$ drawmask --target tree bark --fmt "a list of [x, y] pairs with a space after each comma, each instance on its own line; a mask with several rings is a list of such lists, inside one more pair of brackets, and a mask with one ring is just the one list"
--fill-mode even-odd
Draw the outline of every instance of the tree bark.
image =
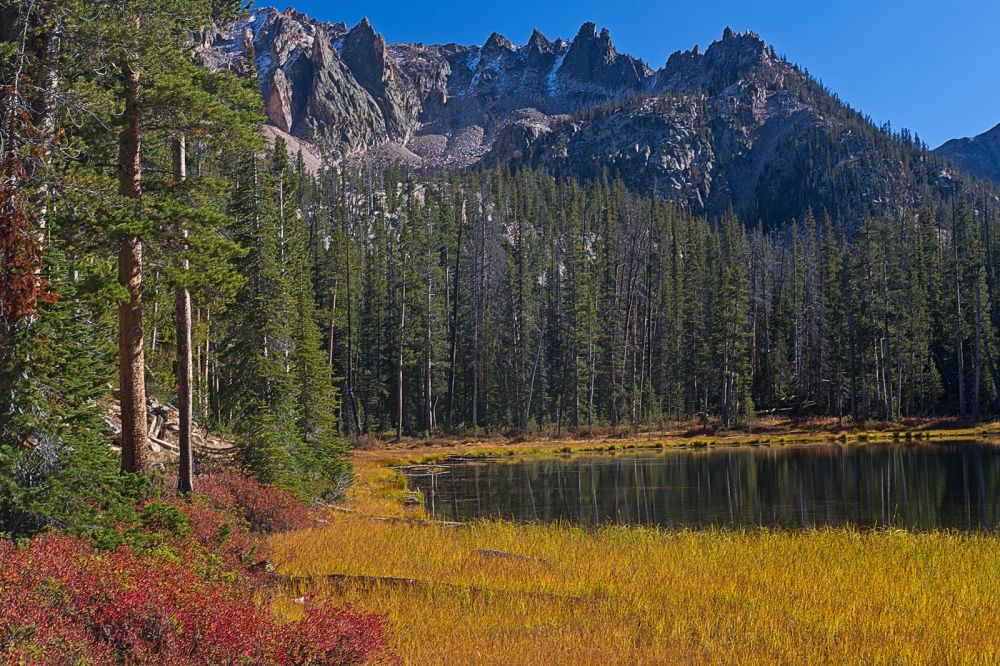
[[[57, 142], [57, 115], [56, 102], [60, 79], [59, 57], [61, 50], [62, 25], [57, 19], [52, 28], [44, 36], [41, 48], [44, 73], [44, 85], [42, 89], [40, 115], [38, 125], [44, 145], [40, 166], [43, 170], [48, 168]], [[38, 231], [38, 242], [43, 248], [46, 240], [46, 225], [49, 208], [50, 179], [48, 174], [43, 173], [34, 197], [38, 205], [37, 221]], [[40, 267], [36, 274], [40, 272]]]
[[425, 260], [426, 302], [425, 337], [425, 385], [424, 389], [425, 397], [425, 430], [428, 438], [434, 428], [433, 417], [433, 389], [432, 312], [433, 282], [431, 270], [433, 258], [431, 217], [428, 213], [426, 228], [427, 237], [426, 242], [427, 251]]
[[522, 424], [522, 432], [527, 434], [534, 391], [541, 355], [545, 330], [544, 326], [538, 330], [538, 338], [535, 357], [533, 365], [523, 417]]
[[[119, 242], [118, 279], [127, 296], [119, 301], [119, 355], [121, 422], [121, 470], [126, 473], [146, 471], [147, 463], [147, 423], [141, 287], [142, 277], [142, 241], [135, 233], [125, 232]], [[124, 123], [119, 142], [119, 195], [134, 200], [134, 210], [137, 217], [141, 212], [140, 120], [141, 112], [139, 97], [140, 73], [129, 64], [125, 64], [121, 77], [125, 100]]]
[[[193, 459], [192, 438], [193, 374], [192, 355], [191, 302], [189, 290], [182, 284], [176, 284], [175, 289], [175, 326], [177, 339], [176, 352], [176, 367], [179, 422], [179, 449], [180, 455], [177, 490], [179, 494], [190, 494], [193, 490]], [[185, 137], [182, 135], [173, 142], [174, 179], [179, 183], [186, 179], [186, 150]], [[188, 270], [188, 263], [185, 259], [183, 269]], [[183, 236], [187, 237], [186, 229]]]
[[454, 426], [454, 413], [457, 367], [457, 345], [459, 300], [462, 234], [466, 223], [466, 202], [463, 198], [455, 248], [454, 273], [452, 291], [452, 303], [449, 357], [450, 361], [449, 372], [449, 385], [447, 423], [449, 428]]
[[953, 253], [953, 284], [955, 303], [954, 334], [957, 368], [958, 395], [959, 405], [959, 416], [965, 418], [966, 414], [965, 393], [965, 374], [964, 361], [963, 338], [961, 321], [962, 313], [961, 307], [960, 264], [957, 231], [957, 221], [953, 219], [952, 238], [951, 238]]
[[403, 373], [404, 351], [404, 335], [406, 302], [405, 300], [406, 296], [405, 273], [402, 285], [399, 330], [398, 353], [397, 376], [397, 421], [396, 442], [401, 441], [403, 425]]

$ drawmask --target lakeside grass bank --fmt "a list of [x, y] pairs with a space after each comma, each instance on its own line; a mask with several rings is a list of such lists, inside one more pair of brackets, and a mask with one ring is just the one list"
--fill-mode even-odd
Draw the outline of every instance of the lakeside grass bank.
[[833, 419], [813, 419], [804, 421], [784, 419], [763, 420], [749, 433], [737, 430], [721, 431], [704, 431], [681, 424], [660, 431], [638, 432], [601, 432], [592, 437], [571, 436], [534, 439], [510, 438], [497, 435], [488, 437], [408, 438], [398, 443], [392, 440], [363, 442], [354, 452], [354, 459], [383, 465], [432, 463], [455, 457], [525, 456], [538, 454], [579, 453], [609, 453], [682, 447], [751, 446], [790, 445], [816, 443], [866, 444], [956, 440], [1000, 437], [1000, 422], [971, 425], [951, 420], [910, 419], [903, 422], [873, 422], [864, 427], [842, 427]]
[[[272, 537], [276, 567], [291, 579], [286, 600], [278, 603], [278, 611], [293, 618], [301, 607], [290, 598], [314, 594], [385, 615], [392, 644], [406, 664], [480, 664], [839, 663], [995, 663], [1000, 657], [1000, 539], [984, 534], [827, 529], [807, 532], [710, 530], [674, 532], [638, 527], [608, 527], [595, 531], [565, 525], [521, 525], [488, 520], [457, 527], [426, 520], [421, 505], [407, 504], [402, 479], [387, 466], [454, 455], [475, 455], [480, 443], [447, 446], [403, 447], [356, 452], [357, 481], [343, 506], [330, 514], [327, 526]], [[559, 451], [546, 442], [534, 447], [539, 452]], [[520, 453], [533, 448], [532, 442], [512, 445]], [[985, 434], [964, 430], [958, 438]], [[949, 430], [925, 438], [943, 439]]]

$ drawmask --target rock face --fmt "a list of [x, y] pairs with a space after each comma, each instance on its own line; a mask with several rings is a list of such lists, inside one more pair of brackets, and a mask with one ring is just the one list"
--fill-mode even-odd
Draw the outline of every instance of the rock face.
[[934, 150], [935, 154], [946, 159], [962, 170], [974, 176], [1000, 184], [1000, 123], [993, 128], [977, 136], [950, 140]]
[[593, 108], [525, 139], [519, 129], [510, 126], [497, 138], [487, 163], [545, 167], [558, 175], [592, 179], [619, 177], [632, 189], [684, 201], [695, 211], [717, 216], [731, 209], [748, 223], [783, 224], [811, 209], [818, 215], [825, 211], [854, 224], [866, 213], [919, 205], [917, 184], [946, 189], [950, 176], [935, 163], [918, 158], [902, 161], [899, 140], [879, 130], [836, 99], [800, 69], [781, 58], [754, 33], [738, 34], [728, 30], [703, 53], [698, 48], [672, 54], [663, 68], [643, 79], [644, 94], [631, 96], [619, 103]]
[[640, 90], [652, 71], [642, 62], [629, 56], [618, 54], [611, 41], [610, 33], [604, 28], [598, 36], [596, 25], [588, 21], [581, 28], [576, 37], [572, 42], [556, 72], [557, 78], [564, 87], [576, 86], [581, 94], [591, 90], [599, 96], [612, 92], [634, 93]]
[[[674, 53], [659, 71], [615, 49], [608, 31], [586, 22], [570, 42], [549, 39], [536, 30], [525, 45], [518, 46], [495, 32], [482, 46], [387, 44], [366, 19], [349, 30], [345, 24], [318, 23], [295, 11], [264, 8], [229, 29], [205, 31], [197, 53], [207, 66], [247, 73], [256, 67], [271, 133], [292, 136], [328, 158], [377, 165], [396, 161], [422, 167], [459, 167], [479, 163], [545, 167], [560, 175], [582, 178], [620, 177], [629, 187], [679, 199], [696, 211], [717, 215], [731, 208], [749, 221], [784, 222], [809, 208], [859, 216], [880, 206], [917, 205], [918, 188], [950, 179], [939, 165], [892, 149], [899, 142], [844, 105], [799, 68], [776, 56], [772, 48], [752, 33], [737, 34], [730, 30], [706, 49]], [[980, 153], [987, 141], [969, 140]]]
[[205, 31], [197, 54], [208, 67], [227, 68], [244, 75], [256, 67], [269, 124], [338, 158], [402, 160], [425, 166], [465, 166], [480, 160], [503, 130], [511, 126], [528, 138], [548, 131], [556, 118], [595, 105], [633, 96], [644, 90], [653, 72], [639, 60], [617, 52], [606, 29], [598, 34], [595, 24], [586, 23], [572, 42], [551, 41], [536, 30], [526, 45], [516, 46], [500, 34], [492, 34], [482, 46], [387, 44], [366, 19], [349, 30], [345, 24], [319, 23], [294, 10], [256, 9], [248, 19], [227, 28]]

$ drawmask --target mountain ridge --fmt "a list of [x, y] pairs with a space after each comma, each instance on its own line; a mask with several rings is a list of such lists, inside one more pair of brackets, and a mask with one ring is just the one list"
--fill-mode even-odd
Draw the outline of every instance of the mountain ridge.
[[957, 138], [949, 140], [934, 150], [935, 154], [948, 160], [958, 168], [976, 177], [1000, 184], [1000, 123], [992, 128], [972, 137]]
[[816, 208], [856, 224], [864, 215], [884, 209], [919, 206], [926, 187], [950, 192], [954, 175], [909, 134], [891, 135], [849, 107], [754, 33], [729, 30], [705, 49], [676, 50], [657, 71], [643, 61], [618, 51], [608, 30], [586, 21], [571, 40], [551, 40], [536, 29], [522, 46], [495, 32], [482, 45], [387, 43], [366, 18], [350, 29], [345, 23], [320, 23], [292, 9], [261, 8], [236, 25], [206, 32], [196, 53], [207, 66], [247, 73], [252, 53], [270, 126], [333, 162], [377, 166], [395, 162], [421, 168], [462, 168], [478, 164], [537, 167], [580, 179], [620, 178], [631, 188], [681, 200], [697, 211], [718, 216], [731, 208], [747, 220], [776, 224]]

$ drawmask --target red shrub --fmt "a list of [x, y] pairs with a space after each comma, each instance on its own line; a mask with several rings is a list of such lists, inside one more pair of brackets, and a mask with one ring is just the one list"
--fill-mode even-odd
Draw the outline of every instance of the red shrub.
[[197, 477], [195, 485], [195, 493], [205, 498], [212, 507], [239, 517], [246, 521], [251, 531], [266, 534], [303, 528], [314, 524], [315, 520], [308, 508], [290, 492], [271, 486], [263, 485], [258, 481], [233, 469], [226, 469]]
[[374, 655], [387, 654], [382, 623], [376, 616], [351, 612], [326, 605], [307, 606], [302, 620], [285, 626], [279, 639], [282, 644], [281, 663], [301, 665], [340, 664], [362, 664]]
[[[187, 518], [190, 529], [190, 535], [185, 540], [176, 540], [172, 545], [204, 565], [200, 569], [200, 573], [207, 574], [214, 568], [237, 574], [246, 572], [248, 566], [267, 558], [268, 546], [263, 540], [249, 532], [242, 521], [213, 508], [197, 497], [189, 501], [177, 499], [171, 501]], [[205, 561], [210, 555], [216, 562]]]
[[0, 663], [179, 664], [219, 664], [223, 663], [339, 665], [359, 664], [388, 657], [381, 624], [377, 618], [324, 606], [308, 608], [303, 621], [279, 625], [267, 609], [268, 598], [258, 590], [236, 588], [198, 576], [183, 557], [179, 560], [139, 556], [126, 546], [108, 554], [95, 551], [87, 540], [59, 535], [43, 535], [21, 549], [0, 541]]

